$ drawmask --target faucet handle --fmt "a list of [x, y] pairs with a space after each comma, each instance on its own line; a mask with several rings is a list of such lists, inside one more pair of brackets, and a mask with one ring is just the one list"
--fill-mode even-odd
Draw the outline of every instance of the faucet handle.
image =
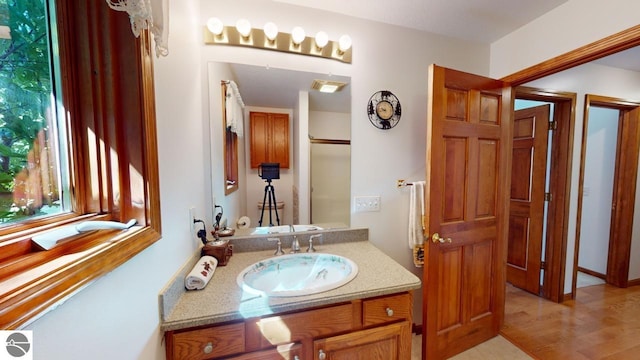
[[323, 236], [320, 234], [314, 234], [316, 235], [311, 235], [309, 239], [309, 246], [307, 250], [305, 251], [310, 252], [316, 252], [316, 250], [313, 245], [313, 239], [316, 238], [320, 238]]
[[268, 241], [272, 241], [277, 242], [277, 247], [275, 253], [274, 251], [274, 255], [283, 255], [284, 253], [284, 251], [282, 249], [282, 244], [280, 238], [267, 238]]

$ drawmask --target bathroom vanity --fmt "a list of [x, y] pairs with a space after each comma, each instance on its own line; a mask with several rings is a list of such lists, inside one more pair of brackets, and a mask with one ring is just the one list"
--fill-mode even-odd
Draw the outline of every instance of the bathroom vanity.
[[[324, 242], [316, 245], [318, 252], [340, 255], [350, 259], [358, 265], [358, 275], [348, 283], [336, 289], [309, 295], [289, 297], [268, 297], [252, 294], [242, 290], [236, 282], [237, 275], [250, 264], [273, 257], [273, 243], [267, 245], [266, 239], [234, 239], [234, 254], [227, 266], [217, 268], [212, 279], [204, 290], [185, 292], [183, 284], [184, 275], [189, 271], [198, 257], [188, 263], [160, 295], [161, 329], [164, 333], [167, 359], [306, 359], [365, 358], [410, 359], [413, 291], [420, 287], [420, 280], [414, 275], [367, 241], [367, 229], [323, 232]], [[308, 234], [296, 234], [304, 247], [307, 243]], [[286, 236], [281, 239], [285, 249], [291, 243]]]

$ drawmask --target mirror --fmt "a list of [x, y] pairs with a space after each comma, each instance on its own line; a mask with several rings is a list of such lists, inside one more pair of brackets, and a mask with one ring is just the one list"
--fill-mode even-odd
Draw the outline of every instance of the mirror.
[[[208, 66], [208, 73], [212, 176], [212, 193], [217, 205], [222, 205], [230, 227], [235, 227], [237, 219], [245, 216], [250, 219], [250, 227], [258, 227], [260, 218], [264, 217], [262, 226], [269, 226], [269, 209], [267, 205], [263, 216], [261, 207], [266, 191], [266, 182], [258, 175], [258, 169], [250, 167], [250, 112], [259, 112], [289, 114], [289, 149], [290, 167], [280, 169], [280, 178], [272, 182], [277, 203], [271, 213], [273, 224], [277, 226], [275, 211], [278, 211], [279, 225], [298, 224], [322, 224], [328, 227], [342, 227], [350, 225], [350, 155], [351, 89], [349, 77], [231, 63], [211, 62]], [[235, 82], [245, 107], [243, 136], [237, 138], [238, 175], [237, 184], [238, 191], [224, 193], [227, 186], [224, 171], [230, 167], [225, 162], [224, 150], [228, 148], [222, 109], [223, 101], [221, 82], [226, 80]], [[347, 83], [342, 89], [334, 93], [324, 93], [312, 88], [312, 84], [315, 79]]]

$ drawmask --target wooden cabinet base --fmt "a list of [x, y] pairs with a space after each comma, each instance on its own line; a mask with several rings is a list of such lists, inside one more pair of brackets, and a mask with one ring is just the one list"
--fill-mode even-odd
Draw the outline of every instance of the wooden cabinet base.
[[240, 360], [287, 359], [295, 360], [310, 359], [350, 359], [352, 355], [357, 354], [356, 358], [377, 359], [409, 359], [411, 352], [412, 293], [407, 292], [375, 298], [354, 301], [288, 313], [277, 314], [230, 323], [165, 332], [167, 360], [186, 360], [227, 359]]

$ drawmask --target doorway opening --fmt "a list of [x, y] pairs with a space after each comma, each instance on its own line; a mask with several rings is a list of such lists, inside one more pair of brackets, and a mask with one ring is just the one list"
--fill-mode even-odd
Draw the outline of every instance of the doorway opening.
[[576, 249], [574, 263], [572, 294], [575, 296], [579, 272], [584, 272], [602, 279], [607, 283], [619, 287], [628, 287], [630, 279], [636, 277], [630, 273], [632, 257], [631, 253], [639, 153], [640, 149], [640, 103], [621, 99], [587, 94], [585, 98], [584, 122], [579, 184], [578, 213], [576, 232]]
[[[542, 196], [542, 200], [535, 203], [537, 218], [530, 218], [526, 224], [529, 229], [533, 224], [542, 225], [537, 234], [538, 240], [531, 248], [523, 252], [528, 260], [539, 259], [538, 264], [530, 260], [524, 285], [515, 285], [555, 302], [565, 301], [564, 290], [566, 246], [569, 216], [569, 198], [572, 150], [575, 115], [576, 94], [568, 92], [556, 92], [521, 86], [515, 89], [515, 98], [520, 104], [539, 105], [543, 104], [549, 106], [549, 124], [545, 124], [545, 131], [550, 129], [548, 138], [538, 153], [544, 153], [545, 160], [541, 170], [536, 172], [535, 178], [531, 177], [531, 184], [537, 183], [542, 192], [537, 191], [536, 198]], [[526, 236], [527, 244], [532, 239], [529, 232]], [[509, 239], [510, 247], [514, 247], [510, 234]], [[534, 164], [530, 163], [532, 177]], [[510, 282], [515, 283], [511, 275]], [[531, 147], [530, 154], [534, 151]], [[528, 271], [533, 271], [534, 276]]]

